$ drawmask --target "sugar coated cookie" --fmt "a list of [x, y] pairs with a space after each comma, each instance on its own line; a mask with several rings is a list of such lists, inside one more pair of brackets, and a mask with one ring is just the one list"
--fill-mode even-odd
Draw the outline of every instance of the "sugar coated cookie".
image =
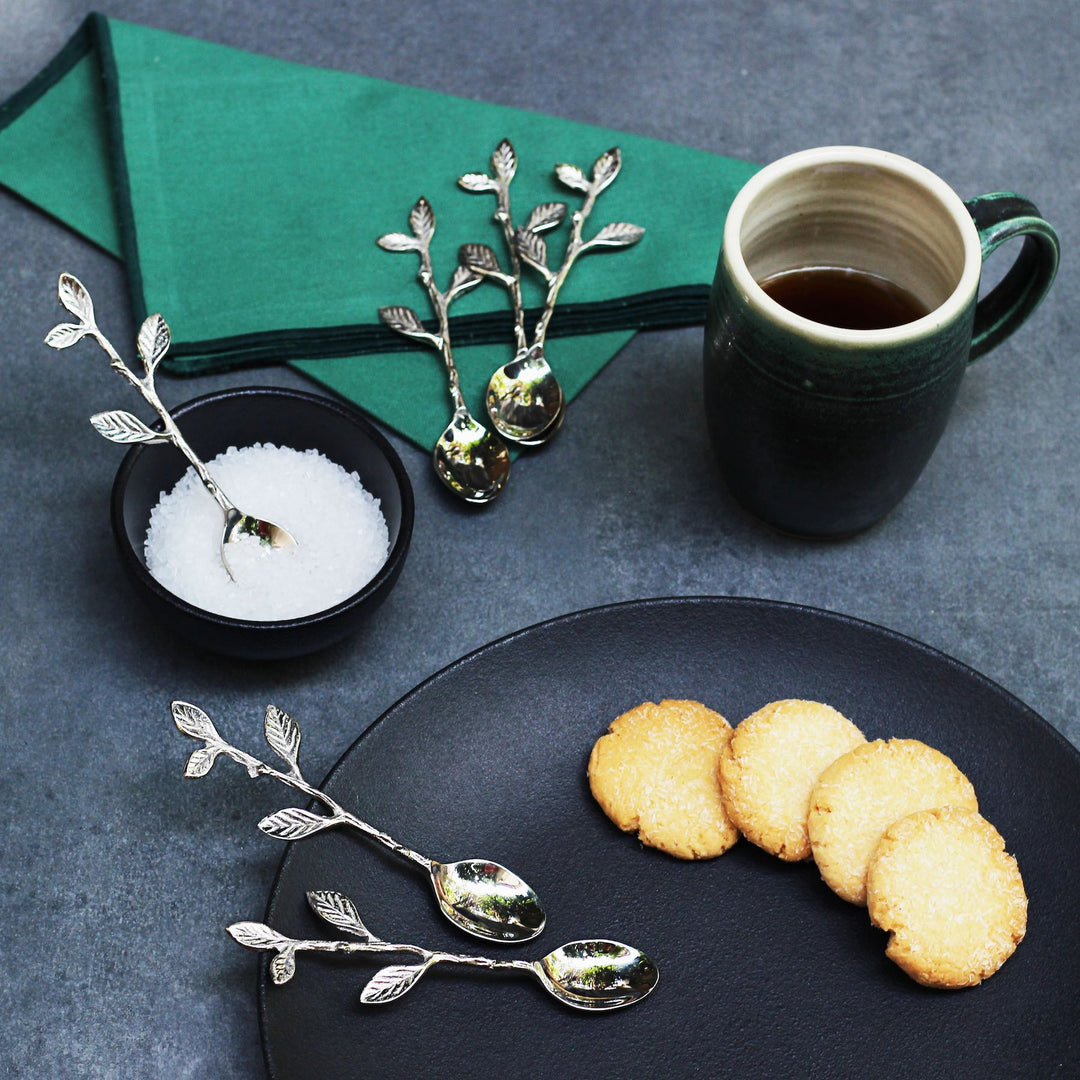
[[809, 858], [811, 853], [807, 822], [811, 791], [821, 771], [843, 753], [865, 742], [864, 736], [854, 724], [829, 705], [805, 700], [782, 700], [768, 704], [739, 723], [720, 759], [720, 780], [723, 805], [731, 821], [750, 841], [784, 860], [795, 861]]
[[945, 754], [917, 740], [896, 738], [865, 743], [842, 755], [822, 772], [812, 790], [807, 824], [813, 855], [823, 879], [838, 895], [855, 904], [866, 904], [866, 870], [885, 829], [893, 822], [916, 811], [950, 805], [973, 811], [979, 809], [971, 782]]
[[867, 901], [871, 922], [890, 933], [886, 954], [917, 982], [926, 986], [950, 989], [975, 985], [995, 972], [1010, 957], [1026, 932], [1027, 900], [1020, 871], [998, 831], [978, 813], [952, 806], [916, 812], [888, 826], [871, 861], [867, 878]]
[[723, 716], [697, 702], [683, 699], [642, 703], [611, 722], [609, 732], [597, 739], [590, 756], [588, 771], [591, 792], [608, 817], [622, 830], [637, 833], [641, 842], [683, 859], [714, 858], [736, 843], [738, 833], [724, 812], [719, 792], [718, 763], [721, 752], [730, 739], [732, 729]]

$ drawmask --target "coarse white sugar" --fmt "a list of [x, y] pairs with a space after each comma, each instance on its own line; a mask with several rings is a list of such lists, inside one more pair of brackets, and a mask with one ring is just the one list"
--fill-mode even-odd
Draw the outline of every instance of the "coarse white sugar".
[[362, 485], [357, 473], [350, 473], [318, 452], [257, 443], [239, 450], [233, 446], [206, 464], [216, 483], [244, 513], [275, 522], [291, 532], [297, 543], [295, 548], [269, 549], [253, 538], [228, 545], [227, 555], [235, 580], [226, 571], [219, 556], [224, 514], [191, 468], [152, 509], [144, 549], [148, 570], [163, 587], [196, 607], [224, 616], [255, 621], [274, 621], [297, 618], [323, 611], [350, 597], [374, 577], [386, 560], [389, 547], [388, 529], [378, 501]]

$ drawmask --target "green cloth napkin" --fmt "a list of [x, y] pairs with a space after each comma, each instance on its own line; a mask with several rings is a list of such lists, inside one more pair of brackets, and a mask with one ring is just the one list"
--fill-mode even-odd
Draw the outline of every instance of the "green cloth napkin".
[[[506, 262], [492, 195], [466, 193], [455, 182], [463, 173], [489, 171], [491, 152], [503, 137], [513, 141], [520, 165], [510, 193], [518, 223], [541, 201], [580, 206], [580, 196], [557, 183], [552, 167], [565, 160], [587, 171], [604, 149], [620, 146], [624, 167], [586, 222], [586, 238], [607, 222], [626, 221], [645, 227], [645, 236], [635, 247], [587, 254], [571, 271], [552, 321], [547, 352], [569, 399], [641, 328], [700, 324], [716, 260], [727, 205], [757, 166], [660, 141], [351, 74], [298, 65], [95, 15], [37, 78], [0, 108], [0, 182], [125, 261], [135, 316], [161, 311], [171, 326], [173, 344], [165, 369], [183, 375], [287, 360], [426, 449], [431, 448], [451, 411], [441, 360], [380, 324], [378, 307], [406, 303], [426, 319], [432, 314], [416, 278], [417, 257], [379, 249], [377, 236], [407, 229], [408, 213], [419, 195], [431, 201], [438, 222], [432, 250], [437, 281], [446, 288], [462, 242], [487, 242]], [[493, 369], [513, 356], [507, 291], [485, 282], [452, 307], [451, 335], [468, 405], [482, 417], [482, 392]], [[526, 269], [525, 302], [532, 311], [542, 304], [541, 282]], [[559, 264], [568, 226], [547, 235], [550, 264]]]

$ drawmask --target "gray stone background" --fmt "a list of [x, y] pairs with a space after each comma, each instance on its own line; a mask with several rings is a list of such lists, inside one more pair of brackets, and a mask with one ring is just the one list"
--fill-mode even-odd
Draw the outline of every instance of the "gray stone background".
[[[0, 191], [0, 498], [5, 556], [0, 564], [0, 814], [0, 1075], [16, 1077], [262, 1077], [251, 965], [216, 928], [261, 914], [280, 853], [252, 828], [252, 809], [228, 783], [181, 784], [183, 752], [167, 716], [171, 697], [198, 701], [239, 735], [272, 699], [303, 720], [308, 774], [320, 777], [363, 728], [418, 682], [463, 654], [503, 634], [578, 608], [647, 596], [721, 594], [796, 601], [867, 619], [927, 642], [994, 679], [1080, 744], [1080, 545], [1077, 534], [1080, 422], [1077, 245], [1080, 150], [1076, 140], [1080, 8], [1058, 1], [713, 0], [537, 3], [248, 0], [111, 0], [106, 14], [296, 61], [347, 70], [587, 121], [761, 162], [810, 145], [844, 142], [878, 145], [928, 164], [964, 196], [1006, 188], [1029, 195], [1060, 231], [1064, 257], [1054, 291], [1027, 327], [968, 372], [950, 426], [918, 486], [883, 524], [851, 541], [816, 545], [778, 536], [743, 514], [724, 493], [709, 453], [700, 399], [700, 329], [640, 334], [573, 404], [558, 441], [520, 465], [499, 503], [478, 514], [453, 501], [434, 480], [427, 455], [393, 436], [413, 480], [418, 508], [412, 550], [397, 588], [367, 631], [322, 655], [269, 667], [214, 659], [160, 632], [132, 600], [108, 535], [107, 496], [121, 451], [105, 446], [84, 419], [103, 405], [101, 367], [58, 360], [40, 341], [57, 317], [55, 278], [65, 268], [90, 282], [119, 342], [133, 333], [120, 265], [7, 192]], [[0, 0], [0, 100], [22, 87], [70, 37], [86, 11], [70, 0]], [[163, 383], [167, 402], [253, 382], [312, 388], [302, 376], [282, 368]]]

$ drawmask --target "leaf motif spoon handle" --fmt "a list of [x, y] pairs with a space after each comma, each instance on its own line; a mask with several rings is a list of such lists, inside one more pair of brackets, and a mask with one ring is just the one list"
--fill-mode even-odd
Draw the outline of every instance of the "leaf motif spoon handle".
[[533, 348], [542, 348], [559, 293], [575, 262], [581, 255], [606, 247], [625, 247], [637, 243], [646, 232], [642, 227], [624, 222], [615, 222], [604, 226], [590, 239], [582, 240], [582, 227], [592, 211], [598, 196], [614, 182], [622, 167], [621, 151], [616, 147], [604, 152], [595, 162], [589, 176], [573, 164], [561, 163], [555, 166], [556, 176], [563, 185], [586, 195], [582, 206], [571, 215], [571, 234], [559, 271], [553, 272], [547, 267], [544, 248], [536, 246], [537, 233], [528, 229], [519, 229], [516, 235], [517, 245], [522, 259], [540, 273], [548, 287], [544, 308], [533, 334]]
[[[503, 232], [511, 271], [505, 274], [499, 266], [497, 257], [489, 246], [478, 244], [465, 244], [460, 250], [461, 261], [476, 273], [495, 280], [506, 288], [510, 295], [514, 321], [514, 332], [517, 356], [527, 352], [529, 344], [526, 332], [521, 287], [521, 271], [510, 204], [510, 185], [517, 170], [517, 158], [512, 144], [506, 138], [499, 143], [491, 157], [492, 175], [480, 173], [466, 174], [458, 178], [459, 187], [472, 192], [493, 192], [497, 198], [494, 219]], [[564, 203], [544, 204], [550, 212], [545, 223], [539, 231], [557, 226], [567, 211]], [[530, 227], [538, 212], [534, 211], [530, 223]]]
[[430, 871], [432, 861], [349, 812], [330, 796], [308, 783], [301, 774], [298, 762], [301, 734], [300, 727], [292, 717], [274, 705], [267, 705], [264, 722], [264, 733], [268, 744], [283, 760], [288, 767], [288, 771], [281, 771], [228, 743], [219, 733], [208, 715], [199, 706], [175, 700], [170, 707], [174, 723], [182, 734], [202, 742], [203, 746], [192, 752], [185, 767], [185, 778], [200, 778], [207, 775], [219, 756], [225, 756], [242, 766], [251, 778], [269, 777], [326, 805], [331, 813], [319, 814], [302, 808], [288, 807], [264, 817], [257, 827], [268, 836], [287, 841], [298, 840], [336, 826], [350, 827], [379, 842], [397, 854]]
[[170, 329], [160, 314], [151, 315], [143, 323], [138, 333], [137, 345], [144, 372], [142, 379], [130, 369], [97, 325], [91, 296], [79, 280], [69, 273], [61, 273], [58, 283], [58, 294], [61, 304], [79, 319], [78, 324], [59, 324], [45, 337], [46, 344], [55, 349], [66, 349], [86, 337], [92, 337], [109, 358], [111, 367], [130, 383], [152, 407], [163, 422], [164, 432], [155, 432], [128, 411], [116, 410], [96, 414], [90, 419], [93, 426], [105, 439], [122, 444], [145, 443], [151, 444], [170, 443], [183, 454], [194, 468], [201, 481], [223, 510], [233, 509], [233, 505], [221, 491], [202, 462], [188, 444], [156, 391], [155, 374], [171, 343]]
[[242, 922], [229, 925], [228, 932], [239, 944], [252, 949], [277, 953], [271, 964], [271, 979], [277, 986], [286, 983], [295, 972], [295, 954], [302, 952], [317, 952], [341, 954], [413, 953], [421, 959], [419, 964], [389, 966], [379, 971], [364, 988], [360, 999], [366, 1004], [382, 1004], [401, 996], [410, 989], [424, 972], [436, 963], [445, 962], [490, 969], [533, 970], [532, 962], [517, 960], [501, 960], [428, 949], [414, 944], [388, 942], [378, 938], [364, 925], [354, 904], [345, 894], [329, 891], [311, 891], [306, 894], [310, 907], [321, 918], [359, 940], [292, 939], [259, 922]]
[[450, 392], [456, 413], [467, 411], [460, 387], [460, 379], [453, 359], [449, 330], [448, 307], [462, 294], [480, 283], [481, 277], [461, 264], [456, 267], [449, 287], [444, 294], [435, 283], [430, 251], [430, 245], [435, 227], [435, 216], [427, 199], [419, 198], [408, 217], [413, 234], [393, 233], [382, 235], [377, 242], [383, 249], [394, 252], [414, 251], [419, 255], [420, 263], [417, 279], [426, 291], [438, 323], [439, 333], [433, 334], [425, 329], [416, 313], [409, 308], [400, 306], [384, 307], [379, 312], [381, 320], [393, 330], [438, 350], [446, 368]]

